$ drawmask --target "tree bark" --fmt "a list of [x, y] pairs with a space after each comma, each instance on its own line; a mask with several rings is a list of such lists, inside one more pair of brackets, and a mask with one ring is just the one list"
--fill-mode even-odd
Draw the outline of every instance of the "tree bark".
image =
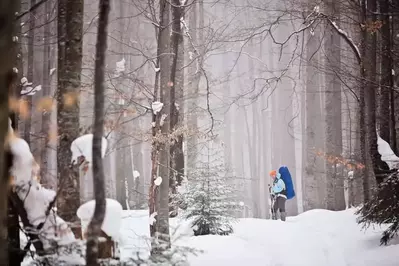
[[196, 58], [196, 54], [193, 45], [198, 45], [198, 43], [203, 41], [199, 35], [198, 26], [198, 21], [203, 19], [198, 19], [199, 14], [198, 10], [204, 7], [203, 5], [199, 6], [199, 1], [195, 1], [191, 6], [191, 9], [189, 13], [189, 25], [191, 40], [188, 38], [188, 49], [189, 59], [186, 65], [191, 62], [188, 72], [188, 80], [189, 96], [190, 100], [187, 106], [187, 125], [190, 130], [190, 135], [187, 139], [186, 146], [187, 147], [185, 153], [187, 154], [186, 171], [189, 179], [189, 172], [195, 170], [198, 150], [197, 146], [198, 138], [197, 132], [198, 128], [198, 120], [197, 116], [198, 110], [198, 101], [199, 85], [201, 74], [198, 69], [202, 63], [202, 58]]
[[110, 8], [109, 0], [100, 0], [99, 5], [99, 11], [98, 30], [96, 48], [95, 73], [95, 88], [94, 111], [93, 142], [92, 140], [93, 168], [93, 182], [95, 198], [95, 208], [92, 220], [88, 227], [88, 235], [86, 253], [86, 265], [91, 266], [99, 265], [98, 262], [99, 253], [98, 244], [98, 238], [101, 233], [101, 229], [105, 216], [106, 207], [105, 192], [105, 181], [102, 157], [102, 141], [104, 130], [104, 93], [105, 87], [104, 83], [105, 77], [105, 57], [107, 48], [108, 24]]
[[[397, 112], [395, 107], [399, 105], [399, 99], [398, 94], [396, 90], [391, 90], [391, 118], [392, 122], [391, 127], [392, 133], [391, 137], [396, 139], [391, 143], [397, 143], [393, 150], [397, 155], [399, 151], [399, 134], [397, 134], [399, 123], [399, 112]], [[399, 38], [395, 37], [399, 35], [399, 16], [392, 16], [391, 25], [391, 36], [392, 46], [394, 51], [399, 51]], [[393, 84], [396, 88], [399, 83], [399, 75], [396, 73], [399, 73], [399, 64], [396, 62], [399, 62], [399, 56], [393, 52], [394, 60], [394, 66], [393, 70], [394, 70]], [[397, 14], [399, 13], [399, 4], [396, 0], [391, 3], [391, 11]]]
[[322, 123], [323, 119], [321, 112], [321, 102], [319, 94], [319, 90], [321, 83], [318, 71], [320, 60], [317, 51], [319, 43], [320, 33], [319, 29], [315, 29], [314, 35], [309, 34], [308, 43], [307, 41], [306, 60], [307, 64], [306, 69], [306, 92], [305, 97], [306, 105], [306, 117], [305, 122], [306, 126], [305, 130], [306, 134], [306, 147], [302, 147], [306, 150], [306, 164], [304, 176], [302, 180], [302, 184], [304, 199], [304, 211], [316, 208], [324, 208], [323, 200], [324, 200], [323, 172], [322, 165], [324, 159], [320, 153], [324, 153], [322, 140], [319, 136], [323, 135], [320, 125]]
[[[157, 234], [158, 229], [158, 225], [159, 197], [159, 186], [155, 186], [155, 181], [158, 176], [158, 164], [160, 149], [160, 141], [159, 137], [160, 127], [160, 112], [155, 113], [153, 109], [152, 116], [152, 131], [151, 154], [151, 172], [149, 192], [149, 216], [152, 221], [150, 221], [151, 250], [151, 255], [156, 255], [158, 247]], [[161, 40], [162, 28], [158, 27], [155, 27], [155, 30], [157, 42], [157, 55], [155, 68], [160, 68], [161, 44], [162, 44]], [[160, 87], [160, 71], [156, 71], [154, 85], [153, 102], [159, 101]], [[159, 16], [159, 21], [163, 21], [163, 17], [164, 13], [162, 9], [160, 9]]]
[[[57, 164], [58, 180], [59, 184], [62, 188], [57, 202], [59, 215], [67, 222], [78, 222], [76, 211], [80, 205], [80, 197], [79, 174], [77, 167], [71, 167], [71, 155], [70, 146], [73, 140], [79, 136], [79, 100], [81, 69], [82, 65], [83, 15], [83, 0], [58, 0], [58, 71], [57, 114], [57, 124], [59, 140], [57, 148]], [[77, 237], [81, 236], [80, 228], [78, 226], [72, 229]]]
[[169, 223], [169, 178], [170, 173], [169, 169], [170, 161], [170, 119], [171, 107], [170, 66], [171, 61], [170, 50], [170, 31], [168, 27], [170, 23], [169, 15], [170, 9], [170, 3], [166, 0], [161, 0], [160, 5], [160, 10], [163, 14], [162, 19], [160, 22], [160, 69], [160, 100], [164, 105], [160, 113], [163, 121], [161, 121], [161, 130], [162, 140], [160, 144], [159, 163], [159, 176], [162, 177], [162, 183], [160, 184], [159, 197], [160, 202], [157, 222], [160, 246], [159, 247], [161, 251], [170, 248]]
[[[34, 53], [35, 33], [35, 29], [36, 11], [31, 11], [29, 17], [29, 26], [28, 41], [27, 68], [28, 66], [27, 74], [27, 78], [29, 82], [33, 83], [34, 75]], [[27, 109], [28, 116], [24, 120], [24, 139], [30, 146], [31, 142], [30, 136], [31, 132], [32, 108], [32, 100], [33, 96], [26, 95], [24, 98], [27, 103], [28, 111]], [[36, 4], [36, 0], [30, 0], [30, 8]]]
[[[325, 61], [326, 63], [325, 84], [325, 105], [326, 113], [325, 117], [326, 127], [325, 133], [326, 149], [327, 158], [326, 159], [327, 197], [326, 201], [328, 210], [345, 210], [344, 193], [344, 178], [340, 169], [343, 166], [338, 166], [342, 155], [342, 123], [341, 114], [342, 110], [341, 105], [341, 83], [336, 73], [340, 68], [341, 46], [340, 41], [341, 37], [338, 35], [337, 31], [333, 29], [329, 29], [326, 34], [327, 35], [324, 44], [327, 57]], [[327, 12], [328, 16], [340, 18], [340, 3], [330, 0], [326, 4]]]
[[[21, 251], [20, 246], [20, 230], [18, 210], [13, 204], [12, 199], [11, 201], [12, 195], [8, 194], [8, 218], [7, 222], [8, 232], [8, 259], [9, 265], [21, 265], [22, 260], [25, 253]], [[16, 68], [18, 69], [18, 73], [13, 73], [15, 79], [9, 81], [13, 81], [10, 88], [9, 94], [11, 97], [15, 97], [15, 99], [19, 99], [21, 90], [20, 81], [23, 75], [22, 55], [21, 46], [20, 42], [15, 42], [13, 48], [12, 53], [16, 62]], [[10, 112], [10, 119], [11, 119], [13, 128], [17, 131], [18, 121], [18, 114], [14, 112]], [[21, 37], [21, 27], [20, 23], [14, 23], [14, 31], [13, 36], [17, 36], [19, 41]], [[21, 0], [16, 0], [18, 1], [14, 1], [16, 5], [15, 10], [20, 11], [21, 9]], [[5, 163], [11, 164], [12, 157], [8, 156], [8, 162]]]
[[2, 60], [0, 66], [0, 171], [1, 175], [0, 198], [0, 258], [2, 265], [15, 265], [9, 256], [8, 243], [8, 233], [7, 224], [8, 204], [9, 172], [10, 162], [6, 162], [5, 151], [5, 141], [8, 129], [8, 101], [10, 85], [12, 78], [15, 74], [12, 67], [16, 67], [16, 54], [9, 51], [15, 51], [16, 43], [12, 41], [15, 33], [15, 15], [18, 10], [18, 1], [12, 0], [6, 0], [4, 1], [0, 1], [0, 19], [2, 22], [0, 26], [0, 53], [2, 56]]
[[381, 43], [381, 76], [380, 85], [381, 93], [380, 100], [379, 127], [380, 137], [386, 141], [390, 144], [393, 150], [397, 149], [396, 148], [396, 140], [395, 131], [390, 129], [395, 127], [395, 123], [391, 119], [391, 109], [394, 110], [394, 106], [391, 101], [391, 93], [393, 89], [393, 60], [391, 38], [391, 32], [390, 17], [388, 14], [390, 10], [390, 0], [379, 0], [381, 16], [382, 25], [380, 37]]
[[[372, 29], [368, 28], [367, 27], [365, 36], [366, 38], [366, 52], [364, 56], [364, 68], [366, 80], [366, 86], [363, 87], [365, 91], [364, 94], [366, 115], [365, 116], [366, 142], [366, 147], [371, 160], [372, 170], [377, 183], [381, 182], [389, 169], [388, 165], [381, 160], [381, 156], [378, 151], [376, 125], [376, 93], [377, 89], [376, 66], [376, 50], [377, 40], [376, 33], [372, 32]], [[366, 4], [368, 12], [377, 12], [377, 4], [376, 0], [368, 0]], [[376, 21], [376, 15], [373, 14], [368, 16], [366, 25], [373, 25]]]
[[[184, 80], [183, 71], [184, 73], [183, 64], [184, 64], [183, 41], [181, 25], [181, 18], [184, 11], [180, 4], [180, 0], [172, 0], [172, 33], [171, 38], [172, 60], [170, 78], [171, 86], [170, 95], [171, 93], [170, 106], [171, 111], [170, 116], [170, 131], [174, 134], [173, 137], [170, 149], [171, 161], [170, 165], [171, 169], [170, 182], [171, 195], [175, 195], [177, 192], [177, 186], [181, 185], [184, 174], [183, 134], [181, 127], [184, 113], [182, 104], [183, 102], [183, 92]], [[178, 207], [173, 203], [171, 203], [170, 217], [175, 217], [178, 213]]]
[[[50, 128], [51, 110], [42, 110], [42, 126], [41, 131], [42, 139], [40, 167], [41, 173], [41, 182], [48, 188], [54, 189], [55, 185], [48, 171], [50, 146], [49, 148], [49, 134]], [[50, 21], [51, 1], [47, 0], [45, 4], [45, 15], [44, 33], [43, 37], [44, 41], [43, 66], [43, 81], [42, 88], [44, 97], [50, 97], [51, 88], [50, 77], [51, 63], [50, 48], [51, 50], [50, 39], [51, 34], [50, 27], [52, 24]]]

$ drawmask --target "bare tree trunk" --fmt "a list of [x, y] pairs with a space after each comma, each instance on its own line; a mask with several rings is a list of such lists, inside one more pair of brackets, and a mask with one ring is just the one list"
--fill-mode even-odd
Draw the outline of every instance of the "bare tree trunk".
[[[390, 144], [396, 143], [396, 145], [393, 150], [396, 154], [399, 153], [399, 135], [397, 131], [399, 126], [399, 112], [396, 110], [399, 105], [399, 101], [398, 92], [395, 90], [391, 90], [391, 118], [392, 122], [391, 127], [392, 132], [391, 137], [396, 139]], [[392, 16], [391, 23], [391, 43], [393, 51], [399, 51], [399, 38], [395, 37], [399, 35], [399, 16]], [[399, 75], [396, 73], [399, 73], [399, 65], [397, 62], [399, 61], [399, 57], [397, 54], [394, 58], [393, 71], [393, 86], [397, 87], [399, 84]], [[391, 6], [390, 10], [395, 13], [399, 13], [399, 4], [396, 0], [395, 2], [391, 2]]]
[[[8, 233], [8, 259], [9, 265], [21, 265], [21, 263], [25, 254], [20, 249], [20, 231], [19, 216], [17, 208], [13, 204], [12, 200], [12, 196], [8, 192], [8, 217], [7, 221]], [[23, 75], [22, 55], [21, 46], [21, 42], [15, 42], [12, 50], [12, 54], [16, 63], [15, 67], [18, 71], [17, 73], [13, 72], [15, 80], [10, 80], [8, 81], [13, 83], [9, 89], [9, 96], [19, 99], [21, 90], [20, 81]], [[10, 112], [10, 116], [13, 128], [17, 131], [18, 121], [18, 114], [14, 112]], [[20, 41], [21, 37], [21, 25], [18, 20], [18, 22], [14, 24], [14, 31], [13, 36], [16, 36]], [[15, 10], [20, 11], [21, 9], [21, 1], [17, 0], [12, 2], [15, 3]], [[8, 157], [8, 162], [5, 163], [11, 164], [11, 158]]]
[[[77, 167], [70, 167], [72, 153], [70, 149], [71, 142], [79, 136], [79, 100], [81, 69], [82, 65], [83, 15], [83, 0], [58, 0], [58, 82], [57, 105], [57, 124], [59, 139], [57, 150], [57, 166], [59, 186], [63, 186], [57, 201], [58, 207], [58, 211], [61, 217], [68, 222], [78, 222], [76, 211], [80, 205], [80, 188], [78, 179], [79, 175]], [[79, 226], [76, 226], [73, 230], [76, 237], [81, 237], [81, 232]]]
[[[0, 251], [0, 260], [2, 265], [15, 265], [10, 263], [12, 260], [12, 250], [10, 249], [16, 248], [15, 243], [11, 244], [8, 239], [9, 227], [6, 225], [9, 220], [8, 202], [9, 186], [10, 182], [9, 177], [9, 169], [11, 165], [7, 158], [5, 150], [5, 142], [8, 129], [8, 102], [10, 79], [13, 75], [12, 70], [14, 58], [10, 57], [11, 58], [5, 58], [0, 66], [0, 145], [0, 172], [2, 175], [1, 179], [0, 202], [0, 246], [2, 247]], [[15, 6], [11, 3], [6, 3], [0, 4], [0, 18], [3, 21], [10, 21], [0, 29], [0, 53], [3, 54], [8, 54], [13, 45], [12, 40], [14, 17], [7, 14], [6, 12], [12, 12], [9, 14], [15, 14]], [[10, 239], [11, 242], [14, 239]]]
[[[363, 60], [366, 80], [366, 86], [364, 86], [365, 92], [364, 97], [366, 114], [365, 118], [366, 138], [366, 145], [371, 161], [372, 171], [377, 182], [381, 182], [389, 168], [387, 164], [381, 160], [381, 156], [378, 151], [376, 125], [376, 93], [377, 89], [376, 68], [376, 45], [377, 43], [376, 34], [368, 31], [366, 33], [366, 51], [367, 51]], [[377, 4], [376, 0], [367, 0], [367, 12], [377, 12]], [[367, 25], [371, 25], [376, 22], [376, 15], [374, 14], [369, 16], [370, 17], [367, 21]]]
[[102, 156], [102, 141], [104, 129], [104, 100], [105, 60], [107, 45], [107, 31], [110, 8], [109, 0], [100, 0], [99, 5], [99, 11], [98, 30], [96, 48], [95, 73], [95, 88], [94, 111], [93, 141], [92, 145], [93, 163], [93, 182], [95, 198], [95, 208], [92, 220], [88, 227], [88, 234], [86, 254], [86, 265], [91, 266], [98, 265], [99, 250], [98, 247], [98, 239], [101, 233], [101, 228], [104, 220], [106, 208], [105, 191], [105, 181]]
[[[149, 190], [149, 210], [150, 222], [151, 250], [151, 254], [153, 255], [157, 253], [157, 248], [158, 243], [157, 239], [158, 225], [159, 197], [159, 186], [155, 186], [155, 181], [158, 176], [158, 164], [160, 149], [160, 141], [158, 135], [160, 128], [160, 112], [156, 112], [155, 113], [153, 109], [152, 118], [152, 132], [151, 155], [151, 174]], [[162, 30], [159, 26], [155, 28], [157, 43], [157, 49], [156, 68], [160, 69], [161, 41], [161, 36]], [[160, 77], [160, 71], [155, 72], [154, 91], [153, 96], [154, 94], [153, 102], [159, 101], [160, 87], [159, 81]], [[159, 22], [163, 21], [163, 17], [164, 13], [162, 9], [160, 9], [159, 16]], [[154, 5], [152, 8], [155, 9]]]
[[[53, 2], [48, 0], [45, 4], [45, 12], [44, 37], [43, 35], [44, 42], [43, 65], [43, 82], [42, 86], [43, 90], [43, 97], [49, 97], [51, 90], [50, 75], [51, 65], [50, 48], [51, 50], [50, 39], [50, 33], [51, 35], [50, 27], [52, 23], [50, 22], [51, 2]], [[43, 110], [42, 117], [42, 126], [41, 133], [42, 137], [41, 158], [40, 162], [41, 164], [41, 182], [47, 187], [52, 189], [55, 187], [51, 177], [48, 171], [49, 159], [49, 141], [48, 134], [49, 136], [50, 126], [51, 110]]]
[[[15, 48], [16, 44], [13, 40], [13, 37], [15, 33], [15, 15], [18, 10], [19, 1], [11, 0], [7, 0], [3, 1], [0, 1], [0, 20], [2, 21], [2, 25], [0, 28], [0, 53], [2, 56], [2, 60], [0, 66], [0, 172], [1, 174], [0, 197], [0, 260], [1, 264], [6, 266], [8, 265], [20, 265], [20, 261], [16, 264], [14, 260], [12, 260], [12, 251], [7, 249], [9, 245], [8, 238], [8, 231], [7, 224], [8, 207], [9, 169], [10, 163], [5, 156], [5, 152], [4, 149], [8, 126], [8, 101], [10, 85], [12, 78], [15, 74], [12, 69], [16, 66]], [[19, 243], [19, 238], [17, 243], [13, 243], [10, 248]], [[11, 240], [16, 240], [12, 238]]]
[[[191, 9], [189, 13], [189, 24], [191, 40], [187, 40], [194, 43], [189, 45], [189, 53], [190, 57], [189, 62], [191, 62], [188, 72], [188, 78], [189, 82], [187, 87], [190, 88], [189, 96], [190, 98], [189, 104], [187, 106], [187, 125], [191, 130], [190, 135], [187, 139], [186, 148], [187, 159], [186, 166], [188, 171], [192, 171], [196, 166], [197, 157], [198, 149], [198, 138], [197, 134], [198, 126], [198, 101], [199, 85], [201, 74], [198, 68], [202, 65], [202, 58], [195, 58], [195, 53], [193, 50], [193, 45], [199, 45], [198, 42], [202, 42], [204, 38], [200, 38], [204, 35], [199, 36], [198, 30], [198, 18], [203, 12], [199, 14], [198, 10], [203, 8], [203, 4], [199, 6], [199, 1], [195, 1], [191, 6]], [[199, 21], [204, 21], [200, 17]], [[200, 57], [204, 55], [200, 53]]]
[[159, 197], [160, 203], [157, 222], [160, 246], [159, 247], [161, 251], [170, 248], [169, 225], [169, 178], [170, 172], [169, 168], [170, 162], [170, 119], [171, 107], [170, 68], [171, 59], [170, 54], [170, 32], [168, 26], [170, 22], [169, 18], [170, 6], [169, 2], [165, 0], [161, 0], [160, 6], [160, 10], [163, 14], [162, 19], [160, 22], [160, 69], [160, 100], [164, 105], [161, 111], [161, 131], [162, 137], [163, 139], [160, 144], [159, 163], [159, 175], [162, 179], [162, 183], [160, 184]]
[[308, 34], [309, 38], [307, 45], [306, 65], [306, 143], [306, 147], [302, 147], [306, 150], [306, 164], [304, 176], [302, 180], [304, 200], [304, 209], [305, 211], [316, 208], [323, 208], [323, 185], [321, 165], [324, 159], [318, 153], [318, 149], [322, 149], [322, 141], [320, 137], [321, 133], [320, 125], [323, 121], [321, 113], [321, 103], [319, 95], [319, 88], [321, 84], [320, 75], [318, 68], [320, 61], [317, 52], [320, 34], [319, 30], [315, 29], [315, 35]]
[[[34, 51], [35, 33], [35, 29], [36, 11], [30, 12], [29, 21], [28, 45], [27, 65], [28, 63], [27, 77], [28, 81], [33, 83], [34, 75]], [[26, 142], [30, 145], [31, 144], [31, 140], [30, 136], [31, 132], [32, 110], [32, 96], [26, 95], [25, 99], [27, 103], [28, 111], [27, 109], [28, 117], [24, 121], [24, 138]], [[36, 4], [36, 0], [30, 0], [30, 7]]]
[[[171, 166], [170, 184], [171, 194], [173, 195], [177, 193], [177, 187], [181, 184], [184, 174], [184, 168], [183, 139], [183, 134], [181, 127], [184, 113], [181, 104], [183, 101], [183, 92], [184, 80], [183, 71], [184, 73], [183, 64], [184, 64], [183, 41], [181, 25], [181, 18], [184, 11], [180, 4], [180, 0], [172, 0], [172, 26], [171, 47], [173, 56], [172, 61], [170, 77], [171, 89], [171, 94], [170, 107], [171, 111], [170, 118], [170, 131], [175, 135], [171, 144], [170, 152], [171, 160], [170, 168]], [[177, 216], [178, 212], [178, 207], [173, 204], [171, 204], [170, 216], [173, 217]]]
[[[328, 57], [326, 60], [326, 71], [325, 78], [326, 94], [325, 101], [326, 115], [325, 119], [326, 123], [326, 150], [327, 158], [326, 162], [327, 194], [327, 209], [332, 210], [341, 210], [345, 209], [344, 194], [344, 178], [340, 169], [338, 169], [339, 159], [342, 155], [342, 123], [341, 114], [342, 110], [341, 105], [341, 85], [336, 73], [340, 68], [341, 47], [340, 40], [341, 38], [334, 29], [330, 29], [327, 33], [327, 37], [325, 41], [325, 50]], [[326, 5], [328, 15], [339, 18], [340, 14], [340, 5], [337, 1], [330, 0]]]
[[391, 127], [394, 128], [395, 122], [392, 123], [391, 118], [391, 114], [390, 109], [394, 110], [394, 106], [390, 100], [391, 96], [391, 92], [393, 89], [393, 77], [392, 72], [393, 66], [391, 38], [390, 16], [388, 14], [390, 10], [390, 0], [379, 0], [381, 14], [382, 25], [380, 37], [381, 39], [381, 74], [380, 87], [381, 91], [380, 102], [379, 125], [380, 137], [389, 143], [394, 151], [396, 148], [396, 136], [394, 136], [395, 130], [391, 131]]

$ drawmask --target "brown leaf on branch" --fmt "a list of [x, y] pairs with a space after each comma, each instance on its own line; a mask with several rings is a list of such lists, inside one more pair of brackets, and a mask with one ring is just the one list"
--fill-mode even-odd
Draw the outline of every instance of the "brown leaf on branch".
[[77, 104], [79, 93], [75, 92], [68, 92], [63, 95], [63, 102], [65, 106], [69, 107], [73, 107]]
[[54, 102], [52, 98], [48, 97], [43, 97], [38, 101], [36, 109], [40, 112], [47, 112], [51, 110], [52, 110], [53, 106], [53, 102]]
[[50, 143], [57, 143], [58, 137], [57, 130], [53, 129], [49, 131], [48, 134], [48, 139]]
[[27, 101], [22, 99], [18, 99], [14, 97], [10, 97], [9, 100], [9, 109], [14, 112], [18, 114], [22, 119], [27, 119], [29, 116], [30, 115], [29, 110], [28, 103]]

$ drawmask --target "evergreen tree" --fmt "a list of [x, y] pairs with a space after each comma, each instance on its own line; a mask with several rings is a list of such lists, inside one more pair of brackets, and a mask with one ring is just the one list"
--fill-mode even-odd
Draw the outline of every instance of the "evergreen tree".
[[377, 225], [387, 224], [391, 225], [383, 232], [380, 243], [385, 245], [397, 235], [399, 230], [399, 206], [398, 202], [399, 196], [399, 180], [398, 173], [396, 172], [387, 177], [384, 181], [379, 184], [370, 200], [365, 203], [357, 212], [360, 216], [357, 223], [361, 223], [366, 228], [373, 224], [379, 224]]
[[228, 175], [225, 170], [222, 164], [213, 165], [209, 162], [200, 163], [198, 168], [190, 174], [190, 180], [182, 186], [185, 187], [184, 191], [180, 191], [180, 206], [184, 209], [182, 213], [182, 217], [187, 220], [192, 220], [191, 224], [195, 235], [227, 235], [233, 232], [233, 228], [232, 224], [236, 221], [236, 212], [242, 209], [242, 203], [237, 201], [237, 191], [233, 183], [234, 177]]

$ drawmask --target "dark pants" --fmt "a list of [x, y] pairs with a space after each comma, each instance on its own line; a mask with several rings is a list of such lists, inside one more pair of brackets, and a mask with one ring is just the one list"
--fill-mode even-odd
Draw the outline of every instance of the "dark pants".
[[280, 217], [282, 221], [285, 221], [286, 216], [285, 209], [286, 198], [279, 196], [277, 196], [274, 201], [273, 209], [273, 213], [274, 215], [273, 219], [277, 219], [277, 212], [279, 209], [280, 213]]

